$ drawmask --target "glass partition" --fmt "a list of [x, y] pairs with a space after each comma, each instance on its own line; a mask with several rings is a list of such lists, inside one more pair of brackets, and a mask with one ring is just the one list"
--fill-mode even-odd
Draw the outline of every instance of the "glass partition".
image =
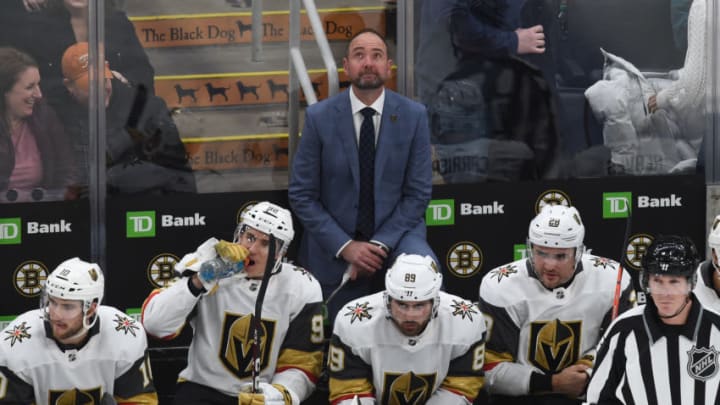
[[479, 2], [467, 0], [424, 0], [413, 3], [416, 8], [414, 78], [415, 97], [427, 105], [433, 134], [436, 178], [442, 183], [578, 178], [632, 175], [688, 174], [702, 172], [704, 136], [709, 133], [708, 112], [717, 107], [706, 102], [712, 72], [709, 55], [713, 17], [707, 13], [707, 0], [576, 1], [544, 0]]

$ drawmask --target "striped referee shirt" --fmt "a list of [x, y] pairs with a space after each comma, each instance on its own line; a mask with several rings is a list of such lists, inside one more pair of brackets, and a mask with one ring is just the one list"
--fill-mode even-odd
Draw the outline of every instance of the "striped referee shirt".
[[685, 325], [665, 325], [659, 318], [656, 307], [650, 299], [647, 305], [635, 308], [624, 313], [614, 322], [601, 341], [593, 374], [587, 390], [587, 404], [626, 404], [691, 405], [720, 404], [720, 316], [703, 308], [693, 293], [691, 310]]

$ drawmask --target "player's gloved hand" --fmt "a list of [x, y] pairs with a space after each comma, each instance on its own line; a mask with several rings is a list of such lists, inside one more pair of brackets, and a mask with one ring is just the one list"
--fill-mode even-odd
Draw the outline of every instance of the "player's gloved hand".
[[238, 398], [238, 405], [292, 405], [293, 403], [292, 396], [289, 389], [279, 384], [270, 384], [262, 382], [259, 385], [259, 392], [255, 393], [251, 393], [252, 388], [252, 384], [246, 384], [242, 386]]
[[217, 254], [227, 261], [233, 263], [243, 262], [247, 260], [249, 253], [248, 249], [241, 245], [223, 240], [220, 240], [214, 247]]
[[240, 272], [244, 269], [249, 253], [245, 247], [237, 244], [221, 240], [214, 246], [217, 256], [212, 259], [206, 261], [202, 264], [198, 273], [198, 277], [205, 290], [209, 292], [213, 291], [219, 280], [230, 277]]
[[199, 272], [201, 264], [218, 256], [214, 247], [220, 242], [216, 238], [212, 237], [201, 244], [194, 252], [187, 254], [178, 262], [174, 266], [175, 270], [183, 275], [187, 275], [190, 273]]

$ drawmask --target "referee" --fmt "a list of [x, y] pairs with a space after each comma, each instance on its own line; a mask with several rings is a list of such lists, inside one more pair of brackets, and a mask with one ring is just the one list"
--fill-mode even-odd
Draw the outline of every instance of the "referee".
[[675, 236], [659, 236], [651, 245], [643, 259], [643, 270], [640, 276], [640, 284], [650, 298], [647, 304], [625, 312], [612, 325], [601, 341], [595, 368], [587, 392], [587, 403], [592, 404], [635, 404], [700, 405], [720, 403], [720, 315], [706, 310], [692, 292], [696, 279], [695, 270], [699, 260], [696, 248], [690, 238]]

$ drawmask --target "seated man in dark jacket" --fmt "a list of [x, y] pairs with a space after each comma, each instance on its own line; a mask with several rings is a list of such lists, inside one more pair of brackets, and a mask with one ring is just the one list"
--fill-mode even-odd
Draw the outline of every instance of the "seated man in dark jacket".
[[[186, 152], [176, 127], [163, 100], [151, 94], [141, 85], [134, 87], [114, 78], [107, 63], [103, 74], [105, 78], [106, 136], [107, 181], [109, 193], [121, 193], [125, 194], [142, 193], [164, 194], [170, 192], [196, 192], [194, 177], [186, 157]], [[70, 46], [63, 55], [62, 64], [64, 83], [76, 104], [66, 106], [59, 114], [64, 121], [66, 131], [72, 135], [81, 172], [88, 173], [88, 164], [90, 133], [88, 122], [89, 83], [88, 72], [89, 63], [87, 43], [83, 42]]]

